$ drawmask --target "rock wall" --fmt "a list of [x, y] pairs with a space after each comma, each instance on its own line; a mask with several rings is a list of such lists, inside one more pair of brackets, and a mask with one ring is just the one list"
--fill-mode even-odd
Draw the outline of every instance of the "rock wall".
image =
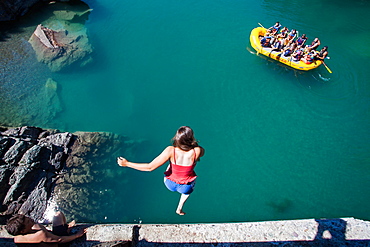
[[[71, 214], [77, 209], [79, 213], [88, 205], [94, 204], [87, 195], [92, 193], [87, 186], [81, 186], [97, 181], [104, 176], [105, 170], [95, 171], [96, 166], [104, 166], [107, 162], [112, 164], [112, 158], [120, 153], [129, 151], [135, 143], [122, 136], [111, 133], [101, 132], [79, 132], [73, 133], [42, 129], [37, 127], [25, 127], [11, 128], [0, 127], [0, 194], [1, 210], [0, 223], [4, 224], [12, 214], [19, 213], [28, 215], [37, 221], [42, 221], [49, 201], [55, 195], [54, 190], [59, 192], [60, 203], [64, 210]], [[85, 204], [80, 202], [85, 200]]]
[[31, 8], [38, 4], [42, 4], [43, 3], [46, 5], [50, 3], [61, 2], [68, 2], [71, 0], [1, 0], [0, 3], [0, 22], [3, 21], [11, 21], [16, 20], [20, 17], [25, 15]]
[[0, 21], [8, 21], [17, 19], [18, 17], [22, 16], [34, 5], [39, 2], [42, 2], [42, 0], [3, 0], [1, 1], [0, 2]]

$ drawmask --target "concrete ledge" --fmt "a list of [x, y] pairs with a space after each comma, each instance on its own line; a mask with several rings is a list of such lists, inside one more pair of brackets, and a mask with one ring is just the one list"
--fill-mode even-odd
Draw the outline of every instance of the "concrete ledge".
[[[326, 219], [314, 220], [316, 219], [259, 222], [235, 223], [199, 224], [146, 224], [140, 225], [118, 224], [94, 225], [78, 225], [88, 227], [86, 238], [78, 240], [71, 244], [71, 247], [76, 246], [269, 246], [273, 245], [298, 246], [370, 246], [370, 222], [351, 218], [343, 218], [339, 219]], [[0, 233], [0, 245], [7, 243], [8, 245], [11, 238], [2, 227]], [[131, 244], [124, 243], [126, 240]]]
[[251, 242], [298, 241], [310, 241], [324, 239], [349, 240], [370, 239], [370, 222], [349, 218], [343, 219], [321, 220], [310, 219], [306, 220], [276, 221], [262, 222], [240, 223], [208, 224], [170, 225], [141, 225], [140, 229], [139, 240], [145, 240], [149, 242], [185, 242], [192, 243], [196, 242], [201, 243], [208, 242], [208, 243], [231, 242]]

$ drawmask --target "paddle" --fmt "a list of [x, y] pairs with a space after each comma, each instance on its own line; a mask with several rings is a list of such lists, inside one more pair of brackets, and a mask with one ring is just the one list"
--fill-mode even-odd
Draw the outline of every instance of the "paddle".
[[332, 72], [329, 68], [322, 59], [322, 62], [325, 67], [328, 71], [329, 73], [333, 73]]
[[[322, 63], [328, 71], [329, 73], [333, 73], [332, 72], [329, 67], [325, 64], [324, 60], [322, 60], [321, 59]], [[316, 56], [319, 52], [317, 51], [315, 51]], [[325, 59], [330, 59], [330, 57], [326, 57], [323, 59], [327, 58]]]
[[263, 28], [265, 28], [262, 24], [258, 23], [258, 25], [259, 25]]

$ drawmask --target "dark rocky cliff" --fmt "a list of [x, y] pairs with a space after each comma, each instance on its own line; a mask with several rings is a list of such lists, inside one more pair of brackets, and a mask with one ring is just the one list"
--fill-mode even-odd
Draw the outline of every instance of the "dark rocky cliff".
[[3, 0], [1, 1], [0, 2], [0, 21], [8, 21], [15, 20], [21, 16], [22, 16], [28, 12], [31, 7], [40, 2], [45, 2], [47, 1], [39, 0]]
[[28, 215], [37, 221], [42, 221], [49, 199], [53, 196], [55, 188], [61, 194], [60, 198], [68, 199], [60, 201], [61, 207], [70, 214], [74, 214], [74, 210], [81, 210], [83, 200], [87, 204], [93, 204], [87, 196], [92, 193], [87, 186], [81, 186], [100, 180], [104, 175], [104, 169], [95, 169], [99, 166], [113, 165], [115, 161], [114, 157], [120, 154], [128, 152], [136, 144], [123, 136], [105, 132], [79, 132], [73, 133], [42, 129], [37, 127], [25, 127], [12, 128], [0, 127], [0, 195], [1, 211], [0, 224], [4, 224], [12, 214], [19, 213]]

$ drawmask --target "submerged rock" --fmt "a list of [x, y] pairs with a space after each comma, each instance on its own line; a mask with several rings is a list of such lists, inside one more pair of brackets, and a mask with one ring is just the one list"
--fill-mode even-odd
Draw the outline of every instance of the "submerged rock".
[[[0, 113], [0, 123], [7, 126], [22, 125], [31, 125], [42, 122], [47, 125], [53, 122], [55, 118], [62, 110], [62, 104], [59, 95], [58, 83], [51, 78], [47, 78], [46, 82], [40, 82], [40, 87], [34, 88], [29, 92], [25, 90], [23, 98], [17, 99], [14, 95], [11, 102], [6, 102], [6, 99], [1, 99], [0, 102], [2, 105]], [[24, 89], [14, 89], [17, 92]]]
[[44, 90], [45, 91], [40, 93], [44, 95], [45, 104], [46, 106], [49, 110], [49, 115], [53, 114], [54, 117], [58, 112], [62, 111], [61, 103], [58, 94], [58, 83], [51, 78], [48, 78], [45, 84]]
[[87, 10], [80, 12], [73, 11], [67, 10], [59, 10], [53, 11], [53, 13], [58, 20], [73, 21], [79, 21], [82, 19], [86, 19], [86, 15], [87, 15], [93, 10], [91, 9], [87, 9]]
[[[15, 126], [34, 125], [42, 123], [45, 126], [50, 126], [58, 128], [65, 128], [64, 123], [55, 119], [61, 111], [63, 105], [59, 96], [60, 88], [57, 82], [52, 79], [54, 75], [50, 69], [49, 66], [56, 70], [66, 67], [72, 64], [73, 68], [86, 65], [93, 60], [89, 54], [92, 52], [91, 46], [88, 42], [86, 29], [84, 25], [88, 17], [91, 10], [87, 4], [78, 0], [74, 0], [69, 3], [61, 2], [50, 4], [46, 1], [32, 9], [27, 18], [21, 18], [16, 22], [3, 23], [1, 34], [2, 45], [0, 63], [1, 70], [0, 77], [0, 90], [1, 94], [0, 101], [0, 125], [7, 126]], [[67, 33], [66, 45], [63, 49], [62, 56], [54, 61], [48, 61], [48, 64], [38, 62], [34, 49], [28, 41], [33, 34], [37, 24], [41, 22], [46, 27], [56, 32]], [[0, 16], [6, 9], [7, 12], [16, 11], [16, 6], [29, 3], [31, 1], [10, 1], [6, 0], [0, 2]], [[57, 50], [56, 43], [51, 43], [52, 50]], [[45, 33], [43, 31], [46, 40], [50, 43]], [[46, 47], [43, 43], [42, 52]], [[55, 55], [56, 51], [51, 54]], [[7, 10], [8, 7], [12, 9]]]
[[37, 60], [47, 65], [51, 71], [59, 71], [71, 65], [85, 66], [87, 63], [92, 61], [91, 53], [93, 51], [88, 39], [87, 30], [85, 27], [85, 23], [91, 11], [92, 11], [87, 4], [75, 0], [72, 4], [64, 3], [55, 3], [47, 6], [35, 14], [39, 14], [42, 20], [29, 38], [29, 42], [36, 53]]
[[90, 214], [99, 201], [99, 191], [95, 191], [90, 187], [91, 183], [99, 183], [108, 172], [103, 168], [115, 161], [113, 157], [125, 150], [126, 154], [135, 144], [123, 136], [102, 132], [81, 132], [71, 133], [67, 132], [61, 133], [56, 130], [47, 130], [35, 127], [24, 127], [16, 128], [0, 128], [0, 194], [1, 212], [0, 223], [5, 223], [5, 219], [16, 213], [22, 213], [30, 216], [37, 221], [42, 221], [49, 199], [53, 196], [59, 206], [68, 214], [72, 215], [79, 214], [81, 219], [85, 214]]
[[45, 27], [40, 24], [30, 38], [29, 41], [36, 53], [38, 61], [47, 64], [52, 71], [59, 71], [73, 64], [77, 64], [82, 67], [82, 66], [86, 65], [87, 61], [91, 61], [91, 56], [89, 56], [92, 52], [92, 48], [88, 40], [86, 29], [82, 27], [78, 30], [70, 30], [66, 29], [62, 30], [53, 30]]

